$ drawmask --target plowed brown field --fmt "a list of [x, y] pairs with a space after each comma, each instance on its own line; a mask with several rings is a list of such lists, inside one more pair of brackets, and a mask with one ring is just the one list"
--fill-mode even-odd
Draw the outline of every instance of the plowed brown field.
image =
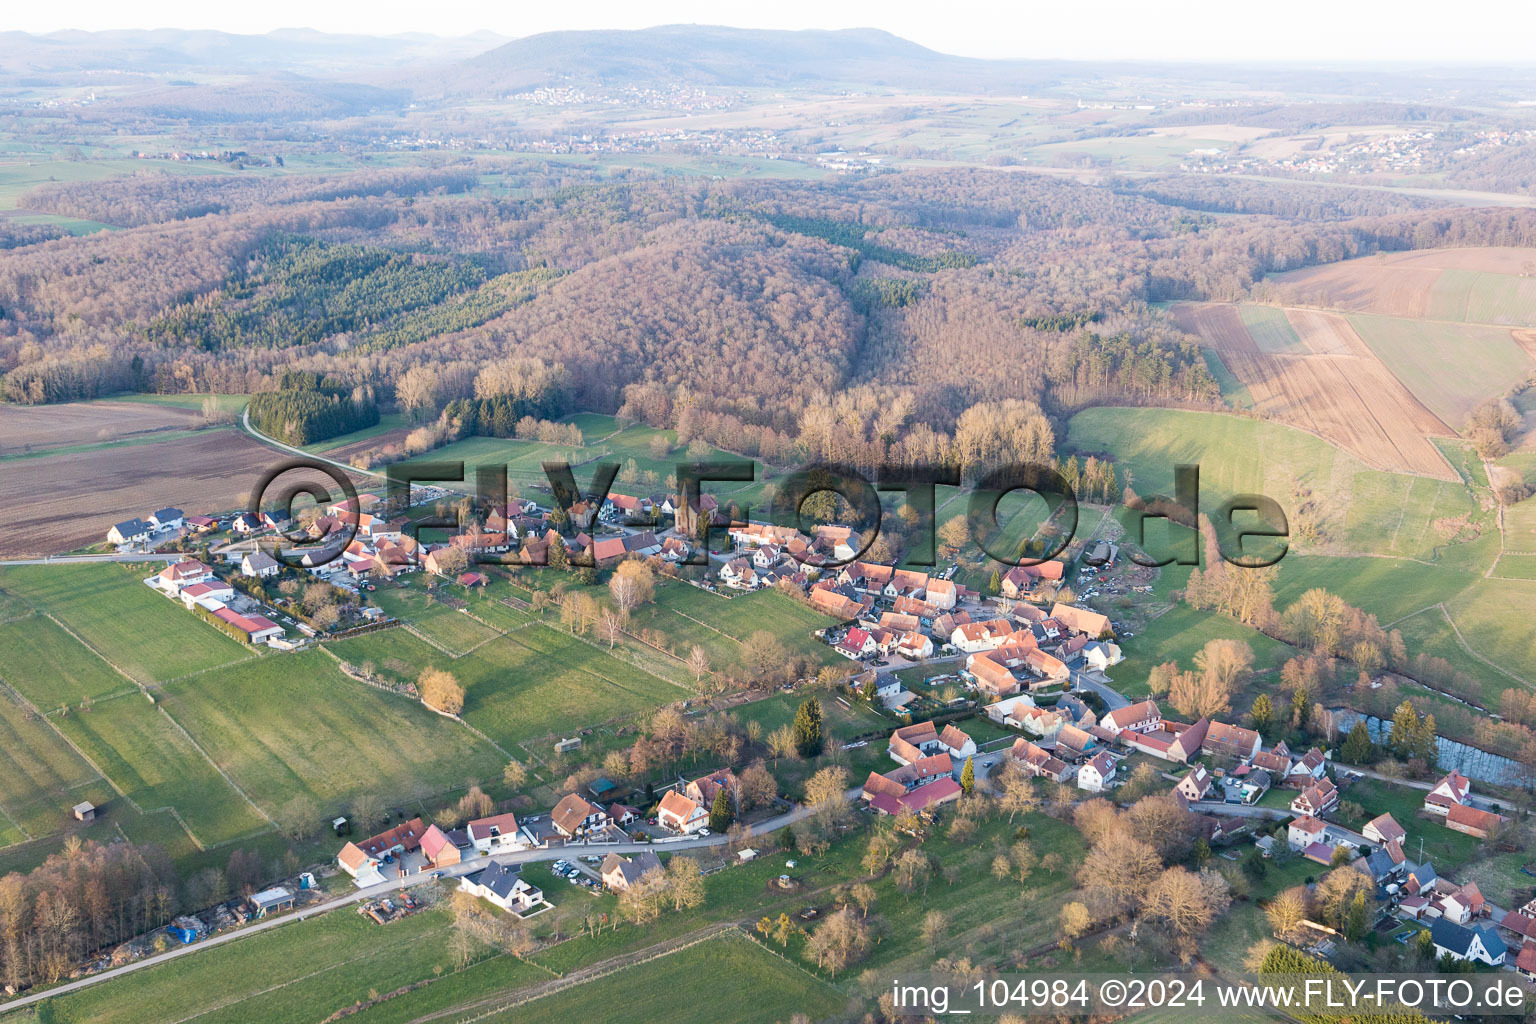
[[[1445, 271], [1467, 271], [1527, 278], [1536, 264], [1536, 250], [1516, 247], [1487, 247], [1419, 250], [1353, 259], [1279, 274], [1268, 281], [1273, 299], [1282, 303], [1321, 307], [1410, 318], [1436, 317], [1434, 292]], [[1464, 319], [1460, 316], [1446, 316], [1441, 310], [1442, 319]]]
[[1313, 310], [1286, 310], [1287, 319], [1301, 340], [1304, 351], [1270, 354], [1259, 349], [1247, 330], [1235, 305], [1190, 303], [1174, 306], [1174, 314], [1183, 329], [1204, 339], [1251, 394], [1256, 411], [1320, 435], [1374, 467], [1453, 480], [1458, 476], [1427, 437], [1455, 435], [1453, 431], [1421, 405], [1375, 356], [1342, 316]]
[[85, 451], [0, 461], [0, 556], [17, 557], [59, 553], [102, 541], [111, 524], [168, 506], [180, 507], [190, 514], [243, 510], [263, 473], [288, 458], [231, 428], [160, 442], [100, 447]]
[[0, 455], [13, 454], [20, 450], [36, 451], [49, 448], [98, 443], [146, 435], [161, 431], [199, 428], [204, 422], [201, 411], [185, 408], [126, 402], [97, 402], [36, 406], [0, 405]]

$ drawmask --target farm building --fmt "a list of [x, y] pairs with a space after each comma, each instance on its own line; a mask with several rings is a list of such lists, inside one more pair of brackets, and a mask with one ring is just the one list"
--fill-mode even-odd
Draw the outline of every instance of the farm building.
[[293, 893], [284, 887], [278, 886], [255, 893], [249, 898], [254, 910], [254, 916], [258, 918], [264, 917], [271, 912], [293, 908], [295, 898]]

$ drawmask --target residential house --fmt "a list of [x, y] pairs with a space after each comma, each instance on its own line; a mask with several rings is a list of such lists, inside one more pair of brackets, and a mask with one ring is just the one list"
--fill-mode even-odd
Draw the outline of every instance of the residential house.
[[133, 518], [113, 525], [107, 533], [107, 540], [114, 545], [124, 545], [142, 543], [147, 541], [152, 529], [149, 524], [138, 518]]
[[257, 550], [248, 553], [242, 558], [241, 570], [244, 575], [252, 577], [270, 577], [281, 573], [281, 564], [265, 552]]
[[856, 660], [873, 655], [877, 652], [877, 644], [869, 631], [856, 627], [851, 627], [847, 631], [843, 639], [836, 644], [833, 649], [845, 657]]
[[779, 548], [771, 544], [760, 545], [752, 554], [752, 563], [756, 569], [765, 571], [773, 569], [780, 561], [781, 553]]
[[1450, 829], [1485, 840], [1495, 830], [1508, 819], [1498, 814], [1463, 804], [1453, 804], [1448, 807], [1445, 825]]
[[734, 589], [750, 589], [756, 586], [757, 580], [757, 575], [746, 557], [738, 557], [732, 559], [720, 568], [718, 575], [722, 583]]
[[1094, 639], [1103, 639], [1114, 635], [1113, 627], [1107, 616], [1079, 606], [1057, 603], [1051, 608], [1050, 617], [1058, 620], [1074, 631], [1082, 633]]
[[1230, 758], [1235, 761], [1248, 761], [1259, 752], [1262, 740], [1260, 734], [1253, 730], [1230, 725], [1217, 721], [1211, 721], [1202, 746], [1204, 752], [1214, 757]]
[[160, 588], [174, 594], [184, 588], [195, 584], [208, 582], [215, 578], [211, 567], [195, 559], [188, 559], [167, 566], [157, 574]]
[[949, 642], [959, 650], [969, 654], [998, 649], [1015, 631], [1013, 627], [1006, 619], [993, 619], [984, 622], [970, 623], [958, 626], [950, 636]]
[[956, 770], [954, 761], [947, 752], [943, 752], [921, 758], [908, 764], [900, 766], [885, 774], [885, 778], [900, 784], [908, 791], [947, 778], [954, 777]]
[[1065, 565], [1057, 559], [1035, 564], [1014, 566], [1001, 580], [1001, 596], [1011, 600], [1032, 598], [1043, 592], [1053, 584], [1059, 584], [1063, 578]]
[[168, 507], [155, 511], [149, 518], [149, 524], [157, 530], [166, 530], [179, 529], [183, 526], [185, 517], [183, 510], [172, 507]]
[[1155, 701], [1149, 699], [1107, 713], [1101, 721], [1101, 725], [1111, 734], [1118, 737], [1125, 730], [1144, 733], [1159, 730], [1163, 724], [1162, 716]]
[[1536, 982], [1536, 943], [1527, 942], [1521, 947], [1515, 962], [1517, 972], [1529, 982]]
[[464, 876], [460, 880], [460, 889], [483, 899], [504, 910], [520, 915], [527, 913], [545, 903], [543, 891], [521, 877], [516, 866], [494, 863], [487, 867]]
[[675, 563], [683, 562], [689, 556], [690, 548], [686, 542], [676, 537], [667, 537], [661, 544], [660, 557], [665, 561]]
[[1290, 810], [1294, 813], [1305, 815], [1320, 816], [1335, 807], [1339, 801], [1339, 794], [1332, 780], [1324, 778], [1302, 792], [1291, 801]]
[[459, 847], [434, 823], [421, 838], [420, 847], [423, 855], [431, 866], [439, 869], [458, 864], [462, 861]]
[[1424, 810], [1431, 814], [1444, 817], [1452, 806], [1466, 804], [1470, 796], [1470, 780], [1454, 769], [1433, 787], [1424, 799]]
[[1175, 786], [1175, 792], [1187, 802], [1191, 803], [1204, 800], [1209, 792], [1212, 785], [1213, 777], [1204, 764], [1198, 764]]
[[337, 856], [338, 864], [362, 888], [385, 880], [379, 869], [385, 858], [417, 850], [427, 829], [422, 820], [418, 817], [362, 841], [346, 843]]
[[603, 828], [607, 821], [607, 812], [576, 794], [569, 794], [560, 801], [551, 812], [551, 822], [558, 832], [568, 840]]
[[923, 722], [895, 729], [888, 742], [888, 755], [899, 764], [909, 764], [931, 754], [945, 753], [956, 759], [963, 759], [974, 754], [976, 750], [976, 743], [965, 733], [952, 724], [946, 724], [941, 732], [932, 722]]
[[881, 793], [870, 799], [869, 806], [881, 814], [896, 815], [906, 812], [922, 814], [930, 812], [940, 806], [958, 800], [962, 794], [961, 786], [952, 778], [944, 778], [930, 785], [921, 786], [899, 797], [894, 797]]
[[616, 853], [609, 853], [602, 862], [600, 869], [600, 875], [604, 884], [612, 891], [623, 891], [638, 883], [643, 876], [649, 872], [662, 870], [662, 866], [656, 854], [648, 849], [630, 857], [624, 857]]
[[1306, 755], [1294, 761], [1285, 779], [1285, 785], [1292, 788], [1306, 788], [1323, 778], [1326, 768], [1326, 761], [1322, 752], [1316, 748], [1312, 748]]
[[254, 644], [264, 642], [274, 637], [281, 638], [285, 635], [285, 629], [261, 615], [242, 615], [222, 606], [212, 610], [213, 615], [242, 633], [247, 643]]
[[1292, 764], [1291, 760], [1282, 743], [1276, 746], [1272, 751], [1260, 751], [1253, 755], [1250, 762], [1253, 767], [1263, 770], [1273, 778], [1277, 780], [1284, 781], [1290, 772]]
[[608, 815], [613, 822], [621, 826], [626, 826], [639, 819], [641, 814], [639, 809], [631, 805], [615, 802], [608, 807]]
[[924, 634], [914, 631], [910, 631], [902, 634], [895, 648], [895, 653], [908, 660], [919, 660], [931, 657], [934, 652], [932, 640]]
[[[1057, 756], [1071, 763], [1077, 763], [1090, 755], [1098, 745], [1099, 741], [1089, 730], [1073, 725], [1064, 725], [1057, 735], [1054, 749]], [[1094, 725], [1094, 729], [1100, 728]]]
[[[1201, 755], [1212, 724], [1207, 718], [1202, 717], [1189, 727], [1177, 732], [1174, 739], [1169, 743], [1167, 756], [1169, 760], [1185, 763], [1190, 763]], [[1164, 723], [1165, 730], [1171, 723]], [[1133, 732], [1127, 735], [1138, 735]]]
[[952, 580], [930, 579], [926, 588], [924, 598], [925, 602], [942, 612], [954, 609], [957, 600], [958, 588]]
[[234, 588], [228, 584], [215, 579], [210, 582], [195, 583], [182, 589], [179, 596], [185, 607], [190, 611], [195, 606], [200, 606], [211, 612], [223, 607], [234, 598]]
[[466, 833], [471, 846], [480, 854], [521, 849], [527, 844], [523, 842], [519, 824], [514, 814], [506, 813], [468, 822]]
[[1473, 928], [1441, 919], [1431, 923], [1430, 932], [1437, 957], [1447, 955], [1459, 960], [1482, 963], [1491, 966], [1501, 966], [1507, 954], [1507, 946], [1492, 927], [1484, 926]]
[[231, 531], [237, 534], [248, 534], [258, 531], [261, 527], [261, 521], [255, 513], [244, 513], [231, 520]]
[[1090, 641], [1083, 645], [1081, 652], [1083, 660], [1088, 669], [1102, 672], [1124, 660], [1121, 648], [1116, 644], [1098, 641]]
[[691, 834], [708, 825], [709, 811], [704, 806], [675, 790], [670, 790], [663, 796], [658, 807], [657, 824], [685, 834]]
[[1055, 782], [1062, 782], [1069, 770], [1066, 763], [1035, 744], [1021, 737], [1016, 739], [1010, 750], [1009, 756], [1019, 763], [1023, 770], [1033, 776], [1047, 778]]
[[1078, 788], [1091, 792], [1102, 792], [1111, 785], [1117, 770], [1117, 761], [1106, 751], [1102, 751], [1079, 768], [1076, 776]]
[[892, 798], [898, 798], [905, 795], [909, 788], [900, 781], [871, 770], [864, 783], [861, 792], [861, 796], [864, 800], [869, 801], [882, 794]]
[[1303, 815], [1291, 820], [1288, 827], [1288, 844], [1294, 850], [1301, 851], [1314, 844], [1323, 842], [1327, 833], [1327, 826], [1325, 822], [1310, 815]]
[[1366, 839], [1383, 844], [1390, 842], [1402, 843], [1406, 838], [1406, 831], [1395, 820], [1390, 813], [1384, 813], [1370, 820], [1362, 829], [1361, 833]]
[[739, 786], [737, 778], [730, 768], [724, 768], [688, 782], [684, 790], [684, 795], [706, 808], [712, 808], [718, 792], [723, 788], [727, 793], [728, 799], [733, 807], [737, 805], [739, 798]]

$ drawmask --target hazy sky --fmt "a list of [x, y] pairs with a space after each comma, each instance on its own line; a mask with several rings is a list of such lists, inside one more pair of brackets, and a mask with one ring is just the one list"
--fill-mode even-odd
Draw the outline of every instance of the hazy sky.
[[979, 57], [1154, 58], [1178, 60], [1536, 62], [1536, 0], [1292, 0], [1283, 4], [1228, 0], [936, 0], [776, 0], [770, 3], [586, 0], [567, 3], [495, 3], [484, 0], [263, 0], [259, 3], [198, 0], [68, 0], [59, 4], [11, 3], [0, 17], [0, 29], [210, 28], [236, 32], [266, 32], [275, 28], [303, 26], [327, 31], [378, 34], [419, 31], [451, 36], [485, 28], [512, 37], [559, 29], [635, 28], [668, 23], [700, 23], [787, 29], [876, 26], [945, 52]]

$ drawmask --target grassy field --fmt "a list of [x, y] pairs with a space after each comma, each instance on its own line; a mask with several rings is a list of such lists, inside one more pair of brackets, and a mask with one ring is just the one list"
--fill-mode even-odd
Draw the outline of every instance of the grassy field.
[[[1536, 365], [1504, 328], [1359, 314], [1351, 314], [1348, 318], [1360, 336], [1401, 382], [1432, 412], [1454, 429], [1462, 428], [1475, 405], [1504, 392], [1510, 384], [1536, 372]], [[1455, 372], [1448, 372], [1448, 355], [1453, 353]]]
[[145, 685], [250, 658], [251, 650], [140, 582], [155, 570], [153, 566], [120, 567], [112, 564], [56, 566], [13, 566], [0, 569], [0, 588], [57, 617], [111, 664]]
[[1247, 643], [1254, 652], [1254, 670], [1256, 674], [1276, 669], [1295, 653], [1292, 648], [1224, 616], [1197, 610], [1180, 603], [1144, 625], [1134, 638], [1124, 641], [1125, 661], [1107, 670], [1119, 689], [1130, 697], [1147, 694], [1146, 678], [1153, 665], [1175, 660], [1183, 668], [1192, 668], [1194, 655], [1211, 639], [1232, 639]]
[[[193, 1020], [214, 1024], [259, 1020], [273, 1024], [308, 1024], [370, 997], [434, 976], [433, 968], [442, 968], [443, 977], [433, 984], [448, 986], [461, 974], [447, 948], [453, 923], [445, 910], [428, 910], [383, 927], [347, 909], [160, 965], [113, 982], [48, 1001], [39, 1018], [60, 1023], [127, 1024], [150, 1020]], [[482, 950], [468, 971], [494, 971], [498, 985], [510, 991], [549, 977], [546, 972], [506, 956], [483, 960], [489, 953]]]
[[487, 1017], [486, 1021], [538, 1024], [569, 1021], [599, 1006], [622, 1007], [625, 1018], [638, 1021], [667, 1021], [671, 1024], [709, 1024], [727, 1018], [735, 1024], [772, 1024], [803, 1012], [815, 1021], [841, 1010], [846, 998], [833, 987], [739, 934], [728, 933], [697, 945]]
[[294, 795], [311, 795], [325, 811], [342, 808], [349, 799], [364, 791], [403, 801], [416, 794], [461, 788], [468, 777], [495, 777], [504, 761], [491, 746], [456, 724], [406, 698], [387, 695], [344, 676], [331, 658], [318, 651], [252, 662], [224, 672], [196, 677], [170, 685], [163, 707], [198, 740], [220, 766], [274, 817]]
[[106, 788], [97, 773], [44, 721], [28, 713], [7, 694], [0, 694], [0, 817], [0, 845], [18, 842], [28, 837], [57, 831], [69, 821], [68, 808], [88, 797], [85, 791], [104, 796]]
[[1239, 316], [1260, 351], [1275, 353], [1295, 352], [1302, 349], [1301, 341], [1286, 316], [1284, 309], [1273, 306], [1245, 304], [1239, 306]]
[[805, 656], [820, 664], [837, 664], [844, 661], [811, 634], [835, 621], [802, 603], [770, 589], [727, 598], [681, 582], [667, 582], [659, 585], [655, 602], [639, 609], [633, 615], [633, 629], [658, 629], [673, 639], [674, 650], [685, 658], [693, 645], [701, 646], [710, 657], [711, 666], [718, 672], [740, 664], [746, 655], [745, 642], [757, 631], [771, 632], [788, 654]]
[[1464, 269], [1444, 269], [1431, 289], [1428, 313], [1431, 318], [1478, 323], [1524, 325], [1536, 324], [1536, 280], [1516, 275]]
[[385, 587], [372, 595], [373, 601], [389, 615], [409, 622], [424, 635], [456, 654], [463, 654], [482, 643], [493, 638], [500, 632], [436, 600], [424, 590], [416, 588], [396, 589]]
[[[1087, 410], [1071, 418], [1067, 445], [1080, 452], [1111, 452], [1119, 469], [1141, 495], [1170, 494], [1176, 464], [1199, 465], [1202, 510], [1215, 510], [1226, 497], [1243, 493], [1263, 493], [1293, 511], [1293, 490], [1297, 481], [1311, 488], [1322, 509], [1325, 549], [1429, 559], [1467, 544], [1452, 544], [1440, 527], [1461, 516], [1479, 522], [1487, 518], [1463, 484], [1371, 470], [1317, 437], [1283, 425], [1226, 415], [1172, 410], [1103, 408]], [[1496, 532], [1490, 526], [1484, 533], [1497, 548]], [[1492, 551], [1477, 550], [1474, 557], [1491, 559]]]
[[403, 630], [389, 630], [331, 644], [332, 651], [356, 666], [370, 660], [385, 678], [413, 679], [428, 665], [450, 671], [466, 689], [465, 719], [506, 747], [555, 733], [571, 736], [584, 727], [615, 719], [642, 715], [657, 707], [689, 696], [689, 691], [633, 667], [592, 644], [573, 639], [548, 626], [536, 624], [488, 642], [467, 657], [451, 658]]

